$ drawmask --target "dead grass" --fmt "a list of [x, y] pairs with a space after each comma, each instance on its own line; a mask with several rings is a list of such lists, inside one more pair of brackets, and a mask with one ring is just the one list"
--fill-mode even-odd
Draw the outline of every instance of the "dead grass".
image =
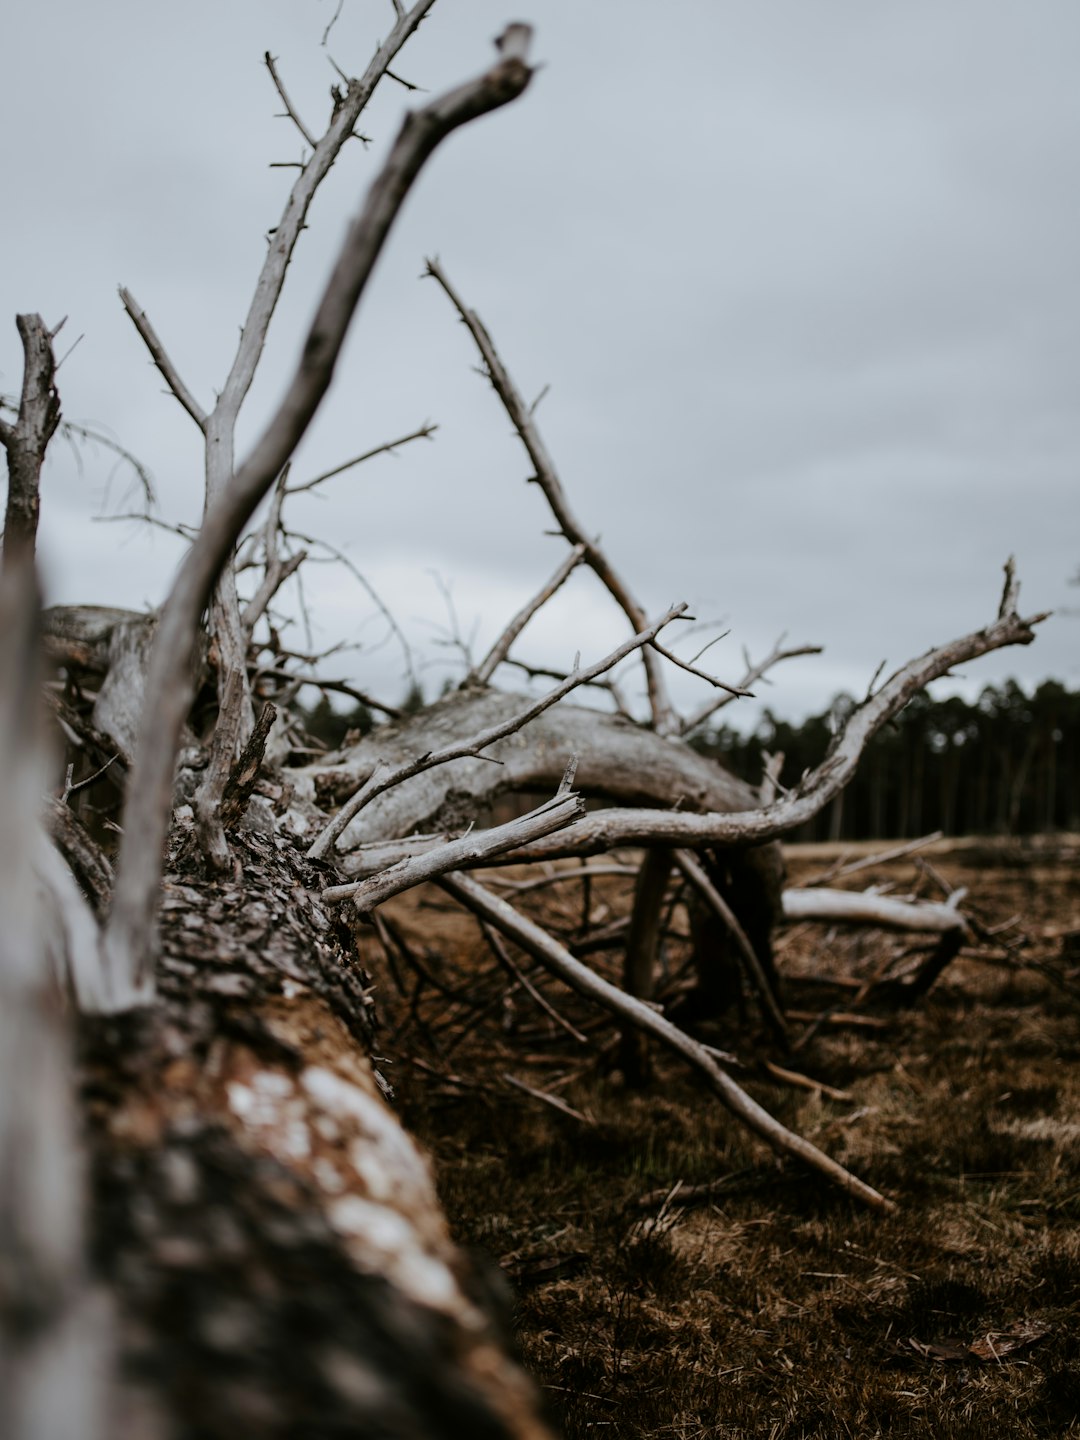
[[[400, 1033], [384, 1040], [407, 1121], [434, 1152], [442, 1197], [461, 1240], [500, 1262], [514, 1286], [517, 1342], [569, 1437], [909, 1437], [1080, 1436], [1080, 1003], [1061, 989], [1063, 934], [1080, 928], [1075, 858], [1038, 855], [1038, 865], [985, 846], [933, 857], [939, 876], [971, 887], [970, 904], [990, 928], [1019, 917], [991, 941], [996, 960], [958, 959], [919, 1009], [872, 1033], [828, 1028], [787, 1064], [850, 1093], [849, 1102], [779, 1086], [751, 1067], [746, 1086], [773, 1112], [901, 1203], [896, 1216], [872, 1216], [809, 1174], [781, 1163], [732, 1123], [691, 1075], [661, 1055], [648, 1091], [625, 1089], [607, 1026], [542, 978], [548, 997], [591, 1036], [591, 1048], [576, 1046], [519, 992], [512, 997], [474, 928], [414, 900], [391, 914], [442, 990], [416, 983], [399, 957], [403, 998], [374, 954], [387, 1019]], [[785, 937], [781, 959], [796, 1007], [818, 1009], [837, 994], [808, 978], [816, 973], [871, 974], [895, 939], [803, 927]], [[753, 1020], [734, 1017], [717, 1041], [754, 1065], [764, 1046]], [[643, 1194], [722, 1181], [704, 1206], [639, 1205]], [[586, 1119], [573, 1118], [503, 1083], [505, 1072], [557, 1096]], [[625, 884], [595, 883], [591, 904], [618, 914]], [[932, 883], [908, 858], [888, 872], [904, 888]], [[575, 905], [553, 906], [543, 890], [530, 902], [577, 921]], [[818, 855], [794, 866], [821, 870]], [[886, 876], [863, 871], [859, 887]], [[966, 1348], [983, 1339], [983, 1359]]]

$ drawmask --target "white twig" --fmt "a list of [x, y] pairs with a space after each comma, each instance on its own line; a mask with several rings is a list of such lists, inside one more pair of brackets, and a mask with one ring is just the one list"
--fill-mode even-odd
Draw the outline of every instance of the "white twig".
[[277, 91], [285, 107], [288, 118], [291, 118], [310, 149], [314, 150], [317, 142], [302, 122], [292, 104], [276, 67], [276, 61], [267, 50], [264, 55], [264, 61]]
[[[584, 562], [590, 566], [626, 615], [636, 632], [646, 625], [646, 613], [595, 541], [589, 537], [571, 509], [554, 464], [546, 449], [532, 414], [499, 356], [488, 332], [477, 314], [468, 308], [452, 286], [438, 261], [430, 258], [426, 263], [427, 273], [437, 280], [469, 330], [480, 352], [492, 384], [526, 450], [535, 469], [533, 480], [539, 485], [564, 536], [570, 544], [584, 546]], [[669, 733], [678, 726], [659, 665], [647, 648], [642, 653], [654, 726], [661, 733]]]
[[368, 450], [337, 466], [320, 474], [305, 482], [288, 487], [286, 493], [296, 494], [311, 490], [326, 481], [350, 469], [382, 454], [395, 454], [398, 448], [418, 439], [429, 439], [439, 427], [433, 424], [426, 423], [415, 431]]
[[691, 674], [706, 681], [712, 686], [725, 692], [727, 700], [739, 698], [753, 698], [753, 692], [741, 686], [733, 686], [721, 681], [692, 663], [683, 660], [670, 650], [653, 642], [653, 648], [671, 662]]
[[536, 613], [561, 587], [586, 556], [585, 544], [578, 543], [570, 552], [540, 592], [529, 601], [513, 618], [479, 665], [475, 667], [468, 679], [480, 684], [487, 684], [498, 667], [506, 658], [512, 645]]
[[308, 851], [308, 859], [323, 858], [359, 811], [385, 791], [427, 770], [457, 759], [480, 756], [481, 752], [496, 741], [521, 729], [576, 688], [615, 665], [628, 654], [648, 643], [658, 632], [686, 609], [684, 604], [671, 609], [662, 617], [588, 669], [575, 671], [566, 681], [511, 718], [441, 750], [424, 754], [391, 770], [386, 767], [378, 768], [324, 829]]
[[906, 856], [937, 842], [944, 837], [944, 831], [937, 830], [919, 838], [848, 863], [841, 862], [832, 866], [811, 880], [804, 882], [803, 888], [820, 885], [828, 881], [853, 874], [865, 869], [872, 868]]
[[653, 1036], [704, 1073], [720, 1101], [740, 1121], [767, 1142], [778, 1153], [788, 1155], [816, 1169], [860, 1201], [885, 1212], [896, 1206], [803, 1138], [786, 1129], [722, 1070], [709, 1052], [650, 1005], [626, 994], [576, 959], [547, 932], [466, 875], [456, 874], [445, 876], [438, 882], [447, 892], [531, 954], [550, 971], [581, 994], [605, 1007], [623, 1021]]
[[207, 412], [200, 406], [180, 376], [144, 310], [140, 307], [131, 292], [125, 287], [120, 287], [119, 294], [124, 307], [148, 349], [154, 364], [161, 374], [171, 392], [200, 428], [205, 430], [208, 418]]
[[571, 825], [585, 813], [584, 801], [574, 792], [560, 793], [526, 815], [484, 832], [472, 832], [430, 851], [404, 860], [375, 876], [355, 883], [329, 887], [321, 892], [321, 899], [330, 903], [352, 899], [359, 913], [365, 914], [393, 896], [446, 873], [503, 855], [535, 839]]
[[798, 786], [767, 807], [725, 814], [625, 809], [592, 812], [575, 828], [573, 847], [558, 836], [531, 847], [521, 860], [598, 853], [622, 845], [667, 844], [698, 848], [704, 845], [741, 846], [775, 839], [813, 817], [848, 784], [871, 737], [928, 684], [956, 666], [1002, 647], [1033, 642], [1035, 626], [1047, 617], [1042, 613], [1025, 619], [1010, 613], [980, 630], [931, 651], [897, 670], [876, 693], [854, 710], [822, 763], [804, 777]]

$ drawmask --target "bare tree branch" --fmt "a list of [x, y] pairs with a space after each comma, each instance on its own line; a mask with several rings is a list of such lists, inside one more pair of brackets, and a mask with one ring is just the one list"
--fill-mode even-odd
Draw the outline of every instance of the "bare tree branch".
[[[490, 380], [525, 448], [535, 469], [532, 479], [539, 485], [564, 536], [571, 545], [585, 546], [585, 561], [593, 570], [626, 615], [635, 631], [640, 631], [647, 622], [646, 614], [596, 542], [588, 536], [572, 511], [554, 465], [544, 445], [530, 408], [526, 405], [499, 356], [492, 340], [478, 315], [468, 308], [452, 286], [438, 261], [430, 258], [426, 263], [427, 273], [436, 279], [458, 312], [480, 351]], [[647, 648], [642, 653], [654, 726], [661, 733], [669, 733], [678, 727], [659, 665]]]
[[408, 434], [373, 448], [305, 482], [287, 488], [287, 494], [296, 494], [311, 490], [326, 481], [381, 454], [395, 454], [397, 449], [415, 440], [431, 438], [438, 428], [436, 424], [426, 423]]
[[670, 609], [664, 616], [585, 671], [575, 671], [568, 679], [524, 710], [507, 720], [436, 752], [429, 752], [393, 769], [378, 767], [321, 833], [308, 851], [309, 859], [323, 858], [359, 811], [382, 793], [424, 771], [460, 758], [480, 756], [481, 752], [496, 741], [521, 729], [576, 688], [610, 668], [634, 650], [648, 643], [657, 632], [687, 609], [684, 604]]
[[328, 692], [343, 694], [360, 704], [393, 718], [399, 717], [402, 713], [400, 709], [379, 700], [344, 680], [327, 679], [312, 673], [300, 673], [281, 668], [259, 666], [255, 668], [256, 677], [280, 680], [298, 688], [308, 686]]
[[582, 544], [576, 544], [541, 591], [526, 604], [513, 618], [482, 661], [466, 679], [481, 684], [487, 684], [497, 668], [506, 658], [513, 643], [536, 613], [561, 587], [585, 557], [586, 547]]
[[[412, 652], [408, 640], [390, 609], [371, 583], [344, 551], [321, 538], [290, 529], [287, 532], [288, 538], [325, 552], [333, 561], [344, 566], [366, 593], [386, 622], [390, 633], [395, 636], [401, 648], [407, 676], [411, 684], [418, 684]], [[386, 713], [395, 713], [384, 706], [378, 706]]]
[[[744, 650], [744, 659], [747, 669], [734, 689], [742, 695], [774, 666], [787, 659], [822, 653], [822, 647], [810, 645], [782, 649], [785, 636], [781, 636], [769, 654], [756, 664], [752, 664], [748, 655]], [[711, 699], [685, 719], [680, 728], [680, 733], [687, 735], [696, 729], [719, 710], [736, 698], [736, 694], [728, 694]]]
[[23, 382], [17, 417], [13, 424], [0, 419], [0, 441], [7, 451], [8, 485], [3, 546], [4, 564], [11, 564], [18, 556], [32, 556], [35, 548], [40, 508], [40, 473], [47, 447], [60, 421], [60, 401], [55, 382], [55, 360], [52, 343], [56, 331], [49, 332], [39, 314], [24, 314], [16, 317], [16, 324], [23, 344], [24, 360]]
[[535, 839], [571, 825], [585, 813], [584, 800], [573, 791], [557, 795], [526, 815], [484, 832], [473, 832], [419, 855], [405, 859], [374, 877], [349, 884], [328, 887], [321, 892], [321, 899], [329, 903], [352, 900], [360, 914], [365, 914], [395, 895], [453, 870], [490, 860]]
[[[520, 60], [505, 60], [477, 78], [409, 115], [358, 216], [352, 223], [325, 288], [287, 393], [247, 461], [211, 503], [199, 535], [186, 556], [161, 615], [150, 665], [148, 692], [126, 808], [114, 900], [105, 934], [106, 951], [121, 971], [146, 985], [152, 972], [156, 902], [170, 809], [173, 766], [180, 733], [192, 697], [187, 669], [203, 610], [245, 524], [290, 457], [326, 393], [348, 325], [401, 204], [422, 167], [443, 139], [458, 127], [515, 99], [527, 86], [531, 71]], [[405, 20], [415, 28], [429, 4], [419, 3]]]
[[915, 902], [877, 894], [815, 888], [805, 889], [784, 890], [782, 898], [784, 917], [788, 920], [824, 920], [835, 922], [872, 925], [890, 929], [941, 934], [968, 929], [966, 919], [958, 907], [966, 892], [958, 889], [947, 903]]
[[457, 900], [499, 930], [582, 995], [602, 1005], [620, 1019], [652, 1035], [704, 1073], [721, 1103], [741, 1122], [767, 1142], [777, 1153], [792, 1157], [822, 1173], [856, 1199], [882, 1212], [894, 1209], [894, 1204], [808, 1142], [781, 1125], [722, 1070], [707, 1048], [690, 1038], [655, 1008], [624, 993], [584, 965], [540, 927], [464, 874], [446, 875], [437, 883]]
[[310, 149], [314, 150], [317, 142], [302, 122], [292, 104], [276, 67], [276, 61], [267, 50], [264, 55], [264, 62], [268, 70], [274, 85], [285, 107], [287, 117], [292, 120]]
[[[24, 546], [6, 556], [0, 582], [0, 884], [0, 1196], [0, 1432], [11, 1440], [68, 1439], [105, 1435], [105, 1317], [91, 1299], [86, 1274], [82, 1211], [84, 1202], [68, 1028], [48, 966], [35, 864], [38, 848], [51, 850], [39, 827], [45, 768], [41, 751], [39, 605], [31, 550]], [[41, 393], [47, 397], [52, 383], [47, 380]]]
[[789, 1043], [789, 1035], [777, 995], [762, 966], [759, 958], [737, 917], [722, 896], [695, 855], [686, 850], [678, 849], [673, 852], [674, 861], [682, 873], [722, 922], [734, 941], [743, 963], [744, 969], [757, 997], [761, 1010], [778, 1040], [786, 1047]]
[[573, 845], [559, 837], [536, 843], [514, 860], [546, 859], [572, 855], [590, 855], [622, 845], [667, 844], [696, 848], [704, 846], [743, 846], [777, 838], [816, 815], [849, 781], [869, 740], [923, 688], [955, 667], [994, 650], [1008, 646], [1032, 643], [1035, 626], [1048, 617], [1043, 613], [1024, 619], [1013, 613], [997, 619], [989, 626], [931, 651], [897, 670], [876, 693], [855, 709], [823, 762], [792, 790], [764, 808], [727, 814], [692, 814], [646, 810], [597, 811], [587, 816], [574, 830]]
[[[198, 420], [205, 434], [205, 514], [232, 483], [235, 470], [235, 432], [239, 412], [252, 383], [292, 257], [314, 195], [354, 130], [356, 121], [397, 53], [430, 9], [435, 0], [421, 0], [398, 19], [359, 80], [348, 79], [337, 96], [329, 125], [293, 184], [282, 215], [269, 240], [269, 246], [250, 303], [233, 363], [212, 412], [202, 416], [186, 391], [173, 384], [175, 369], [162, 370], [177, 395]], [[241, 744], [250, 730], [253, 716], [246, 676], [246, 642], [232, 564], [222, 563], [210, 602], [209, 629], [216, 649], [220, 714], [229, 695], [237, 713], [216, 729], [210, 747], [215, 752], [234, 738]], [[220, 783], [237, 754], [234, 747], [208, 768], [204, 785]], [[220, 800], [220, 790], [210, 790], [203, 797], [204, 811]], [[228, 683], [232, 673], [240, 674], [240, 691]], [[155, 335], [155, 361], [165, 353]], [[148, 331], [139, 326], [149, 345]]]
[[119, 293], [123, 305], [150, 353], [153, 362], [165, 381], [170, 391], [199, 427], [205, 431], [208, 419], [207, 413], [198, 403], [183, 381], [144, 310], [140, 307], [131, 292], [126, 287], [120, 286]]
[[936, 842], [944, 837], [944, 831], [937, 830], [919, 838], [845, 864], [843, 855], [839, 861], [811, 879], [803, 882], [800, 888], [823, 885], [828, 881], [853, 874], [865, 869], [878, 866], [913, 853]]
[[256, 624], [279, 589], [306, 559], [306, 552], [301, 551], [286, 558], [282, 557], [278, 545], [283, 505], [289, 468], [286, 463], [276, 483], [262, 534], [262, 545], [264, 557], [264, 577], [257, 590], [242, 612], [241, 623], [249, 644]]
[[738, 698], [753, 698], [753, 693], [742, 686], [732, 686], [722, 681], [696, 666], [692, 662], [684, 661], [669, 649], [654, 643], [653, 648], [674, 664], [691, 674], [706, 681], [712, 686], [726, 692], [726, 701]]

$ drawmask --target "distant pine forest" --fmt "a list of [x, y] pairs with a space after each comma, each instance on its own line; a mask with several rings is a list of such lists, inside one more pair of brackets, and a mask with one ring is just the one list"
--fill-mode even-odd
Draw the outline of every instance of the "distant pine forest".
[[[1080, 831], [1080, 691], [1070, 691], [1058, 681], [1046, 681], [1030, 696], [1013, 680], [999, 688], [987, 686], [973, 704], [958, 697], [936, 700], [920, 694], [870, 744], [851, 783], [821, 814], [788, 837], [795, 841], [913, 838], [939, 829], [949, 835], [1028, 835], [1059, 831]], [[826, 712], [794, 725], [768, 712], [754, 733], [746, 736], [725, 725], [704, 734], [695, 745], [756, 787], [761, 782], [764, 752], [785, 754], [781, 784], [794, 787], [805, 770], [818, 764], [855, 701], [840, 694]]]

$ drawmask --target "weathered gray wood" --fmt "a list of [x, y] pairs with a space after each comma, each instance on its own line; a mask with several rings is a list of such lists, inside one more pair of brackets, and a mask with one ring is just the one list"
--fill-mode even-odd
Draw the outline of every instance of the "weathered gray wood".
[[[618, 716], [563, 703], [486, 750], [491, 759], [464, 758], [416, 776], [375, 799], [346, 830], [338, 842], [339, 853], [367, 840], [394, 840], [412, 833], [472, 824], [501, 794], [521, 790], [549, 791], [558, 785], [570, 754], [580, 756], [575, 786], [584, 794], [622, 805], [672, 807], [693, 813], [750, 809], [758, 802], [753, 790], [680, 741], [661, 737]], [[340, 760], [312, 765], [296, 775], [301, 794], [329, 809], [351, 794], [380, 762], [394, 767], [429, 751], [447, 747], [522, 711], [529, 697], [487, 690], [454, 692], [417, 715], [384, 725], [342, 754]]]
[[37, 597], [28, 550], [13, 563], [8, 556], [0, 580], [0, 1434], [7, 1440], [95, 1440], [104, 1434], [101, 1386], [102, 1350], [108, 1327], [88, 1284], [83, 1248], [83, 1182], [71, 1081], [70, 1035], [46, 958], [33, 865], [46, 772], [40, 750]]
[[94, 1250], [117, 1311], [119, 1411], [109, 1440], [154, 1440], [333, 1435], [412, 1440], [481, 1436], [496, 1440], [551, 1440], [533, 1385], [511, 1359], [500, 1316], [483, 1301], [484, 1280], [452, 1241], [424, 1155], [401, 1127], [371, 1056], [375, 1031], [370, 984], [358, 963], [351, 934], [320, 898], [323, 874], [286, 838], [243, 833], [233, 838], [236, 874], [208, 880], [190, 830], [174, 835], [163, 887], [157, 996], [153, 1008], [109, 1019], [84, 1018], [82, 1054], [92, 1169]]

